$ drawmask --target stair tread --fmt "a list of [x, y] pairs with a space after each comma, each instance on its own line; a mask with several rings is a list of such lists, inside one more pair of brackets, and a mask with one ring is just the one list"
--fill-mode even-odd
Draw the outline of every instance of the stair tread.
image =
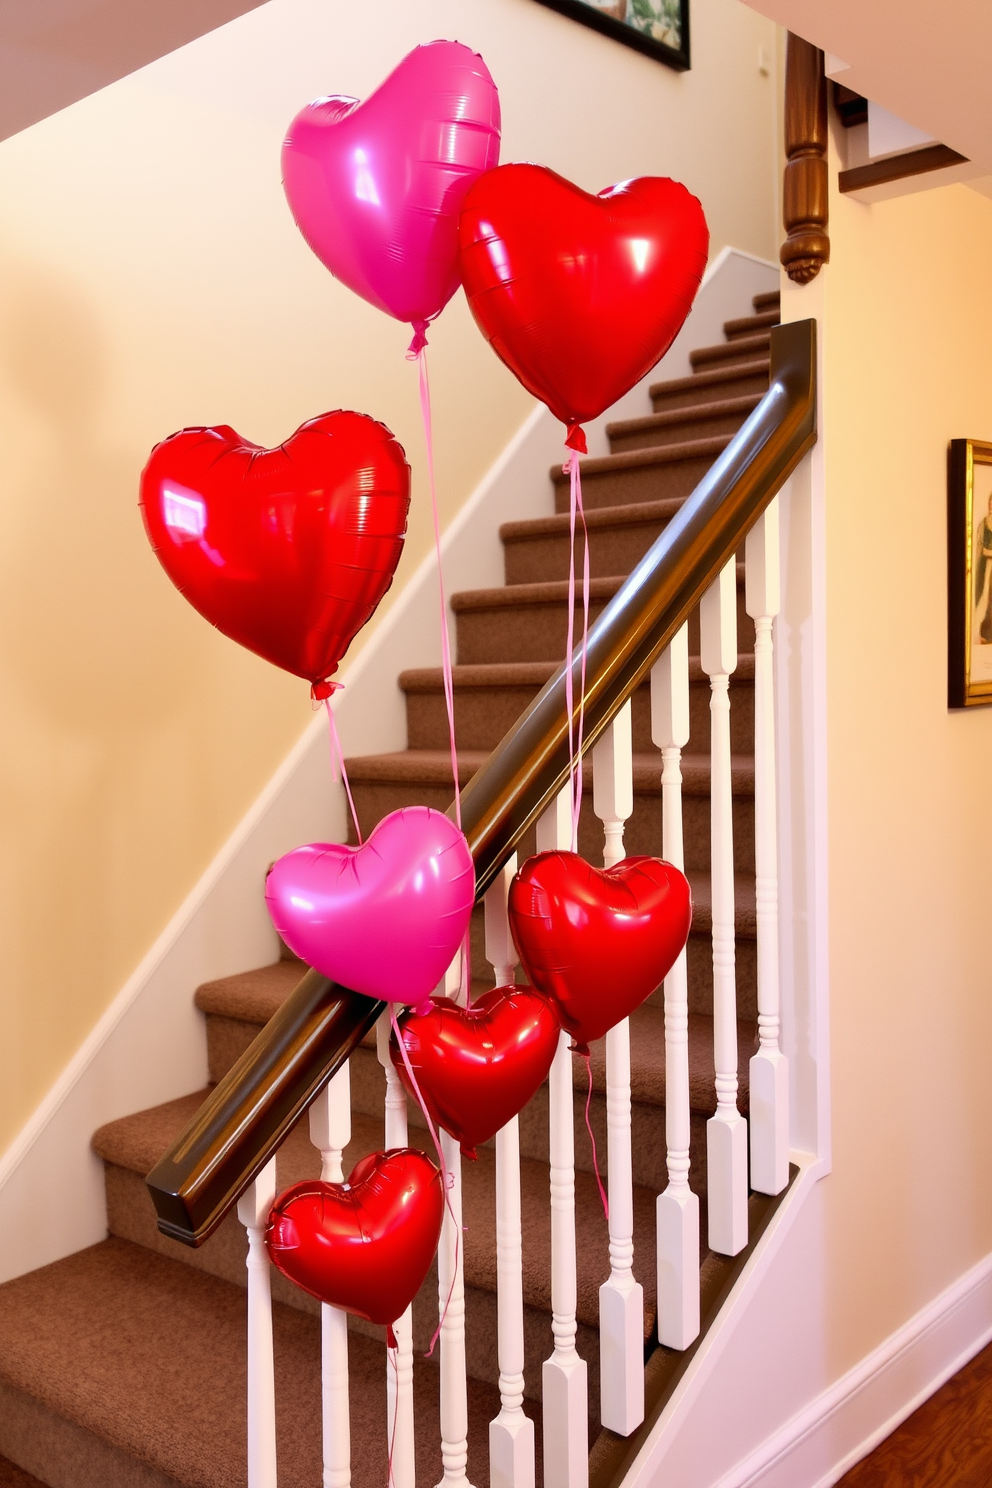
[[[652, 524], [661, 519], [670, 519], [684, 506], [685, 497], [669, 497], [645, 502], [638, 502], [591, 509], [585, 513], [586, 524], [590, 531]], [[566, 512], [544, 517], [517, 520], [503, 524], [500, 529], [500, 536], [503, 542], [532, 538], [567, 534], [570, 529], [570, 515]]]
[[[420, 749], [348, 758], [346, 763], [351, 782], [453, 783], [450, 751]], [[708, 795], [711, 770], [709, 755], [685, 753], [682, 758], [683, 793], [687, 795]], [[659, 752], [632, 754], [634, 794], [660, 792], [661, 763]], [[739, 796], [754, 794], [754, 756], [736, 755], [731, 758], [733, 793]], [[490, 756], [484, 751], [458, 750], [460, 783], [467, 782]], [[583, 761], [583, 782], [591, 788], [593, 764], [588, 754]]]
[[[531, 662], [485, 663], [457, 665], [452, 668], [454, 690], [534, 686], [543, 687], [559, 668], [560, 662]], [[404, 692], [430, 694], [443, 692], [443, 670], [439, 667], [409, 669], [399, 674], [399, 686]], [[740, 680], [754, 680], [754, 654], [749, 651], [740, 654], [733, 678]], [[689, 683], [708, 683], [708, 675], [703, 672], [699, 655], [689, 656]]]
[[[244, 1289], [129, 1242], [114, 1237], [0, 1287], [0, 1379], [139, 1462], [191, 1488], [242, 1488], [247, 1474], [245, 1427], [246, 1334]], [[320, 1320], [295, 1308], [275, 1303], [273, 1309], [281, 1488], [308, 1488], [321, 1480]], [[351, 1332], [349, 1339], [350, 1395], [354, 1488], [380, 1488], [386, 1477], [385, 1349], [376, 1341]], [[438, 1372], [435, 1366], [415, 1358], [418, 1476], [424, 1482], [439, 1481], [441, 1466], [437, 1422]], [[469, 1379], [470, 1469], [486, 1480], [488, 1423], [500, 1406], [496, 1388]]]
[[5, 1458], [0, 1458], [0, 1488], [46, 1488], [38, 1479], [34, 1477]]
[[[580, 462], [582, 478], [589, 478], [600, 474], [674, 463], [684, 460], [695, 460], [718, 455], [727, 447], [733, 435], [721, 434], [659, 446], [651, 446], [604, 456], [583, 458]], [[551, 477], [556, 484], [567, 484], [569, 476], [559, 464], [549, 468]]]
[[[473, 690], [506, 687], [518, 688], [528, 686], [543, 687], [560, 668], [561, 662], [535, 662], [484, 663], [457, 665], [452, 668], [454, 690]], [[404, 692], [430, 694], [443, 692], [443, 673], [440, 667], [410, 669], [400, 674], [399, 685]], [[754, 654], [749, 651], [740, 653], [732, 679], [750, 681], [754, 679]], [[689, 657], [689, 683], [708, 684], [709, 678], [702, 668], [699, 655]], [[641, 685], [650, 687], [649, 680]]]
[[756, 358], [754, 361], [732, 367], [720, 368], [694, 373], [686, 377], [668, 380], [650, 385], [649, 394], [652, 398], [661, 397], [668, 393], [675, 393], [720, 385], [751, 377], [761, 370], [770, 371], [770, 358]]
[[781, 291], [778, 289], [763, 292], [753, 296], [752, 301], [753, 308], [757, 312], [770, 307], [780, 308], [781, 300]]
[[[569, 589], [568, 579], [562, 579], [460, 591], [451, 596], [450, 603], [453, 611], [458, 612], [474, 609], [513, 607], [531, 604], [560, 604], [567, 601]], [[591, 578], [589, 586], [589, 597], [595, 600], [612, 598], [626, 580], [626, 575]], [[581, 604], [578, 582], [576, 588], [576, 603]]]
[[702, 422], [721, 416], [732, 414], [748, 415], [761, 401], [761, 394], [746, 394], [647, 415], [608, 423], [606, 427], [607, 436], [612, 439], [630, 434], [668, 428], [685, 423]]
[[777, 324], [779, 320], [779, 311], [776, 307], [770, 309], [757, 312], [749, 316], [729, 320], [724, 323], [723, 328], [724, 334], [728, 339], [732, 339], [764, 330]]
[[722, 342], [696, 349], [690, 352], [689, 357], [690, 364], [695, 366], [753, 354], [757, 358], [767, 353], [770, 346], [770, 330], [756, 335], [743, 336], [732, 341]]
[[[208, 1092], [202, 1091], [102, 1127], [93, 1139], [94, 1150], [105, 1160], [145, 1177], [197, 1110]], [[492, 1238], [495, 1233], [495, 1151], [480, 1147], [477, 1160], [462, 1162], [465, 1283], [491, 1293], [496, 1291], [496, 1258]], [[550, 1246], [549, 1164], [522, 1156], [520, 1165], [524, 1242], [524, 1303], [551, 1312], [550, 1273], [544, 1269]], [[608, 1229], [593, 1173], [576, 1171], [576, 1223], [580, 1322], [598, 1327], [598, 1288], [609, 1275]], [[653, 1324], [655, 1290], [652, 1266], [645, 1260], [654, 1250], [654, 1192], [643, 1185], [634, 1185], [635, 1243], [641, 1258], [637, 1273], [645, 1288], [646, 1333]], [[277, 1185], [280, 1190], [298, 1181], [319, 1177], [320, 1157], [309, 1140], [305, 1121], [292, 1131], [277, 1153]], [[351, 1141], [345, 1150], [343, 1166], [346, 1175], [362, 1157], [382, 1149], [384, 1141], [382, 1121], [353, 1112]], [[435, 1156], [432, 1141], [424, 1128], [411, 1126], [408, 1144]]]

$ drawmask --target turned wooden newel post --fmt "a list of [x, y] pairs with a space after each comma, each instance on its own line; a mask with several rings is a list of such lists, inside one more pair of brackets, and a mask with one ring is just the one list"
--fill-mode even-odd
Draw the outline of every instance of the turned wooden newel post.
[[783, 216], [787, 237], [780, 250], [780, 259], [790, 278], [801, 285], [810, 282], [829, 259], [828, 208], [826, 79], [823, 70], [823, 52], [790, 32], [787, 45], [785, 96], [785, 146], [787, 158], [784, 175]]

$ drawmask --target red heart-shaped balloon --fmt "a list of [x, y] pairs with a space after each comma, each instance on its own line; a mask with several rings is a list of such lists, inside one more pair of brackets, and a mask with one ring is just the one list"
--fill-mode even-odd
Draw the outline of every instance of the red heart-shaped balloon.
[[551, 1000], [561, 1024], [580, 1046], [586, 1046], [631, 1013], [662, 982], [687, 941], [692, 913], [690, 885], [682, 872], [666, 861], [647, 856], [626, 858], [610, 869], [597, 870], [576, 854], [562, 851], [540, 852], [523, 865], [511, 884], [508, 908], [513, 939], [530, 981]]
[[140, 503], [149, 539], [170, 579], [196, 609], [226, 635], [275, 664], [316, 684], [333, 674], [356, 632], [365, 624], [388, 589], [402, 551], [410, 494], [410, 472], [402, 448], [383, 424], [357, 412], [337, 411], [307, 422], [283, 444], [269, 451], [246, 441], [228, 427], [187, 429], [156, 445], [142, 475]]
[[[409, 1062], [432, 1119], [458, 1140], [465, 1156], [475, 1157], [475, 1147], [488, 1140], [529, 1102], [547, 1076], [558, 1042], [559, 1024], [546, 999], [532, 988], [506, 986], [484, 993], [467, 1011], [448, 998], [434, 997], [429, 1013], [405, 1015], [400, 1021], [401, 1035]], [[394, 1033], [391, 1040], [394, 1064], [411, 1097], [417, 1098]]]
[[346, 1184], [309, 1180], [293, 1185], [276, 1198], [267, 1223], [265, 1241], [272, 1263], [290, 1280], [316, 1298], [376, 1323], [390, 1325], [405, 1311], [425, 1279], [438, 1244], [445, 1202], [438, 1169], [422, 1152], [404, 1148], [368, 1155], [355, 1166]]
[[708, 231], [701, 205], [682, 185], [666, 178], [645, 177], [621, 183], [594, 197], [545, 167], [513, 163], [487, 172], [468, 191], [459, 222], [459, 264], [472, 315], [495, 351], [529, 391], [546, 403], [557, 418], [572, 426], [601, 414], [647, 373], [668, 350], [690, 309], [708, 258]]

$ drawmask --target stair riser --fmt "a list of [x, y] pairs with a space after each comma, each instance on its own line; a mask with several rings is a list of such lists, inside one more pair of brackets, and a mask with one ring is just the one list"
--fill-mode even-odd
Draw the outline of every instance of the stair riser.
[[[540, 688], [506, 687], [455, 690], [455, 721], [459, 748], [492, 751], [513, 728], [524, 709], [534, 700]], [[444, 749], [448, 747], [447, 715], [442, 692], [406, 694], [409, 749]], [[752, 754], [754, 745], [753, 683], [749, 680], [738, 682], [731, 676], [731, 750], [737, 754]], [[690, 684], [690, 743], [687, 751], [695, 755], [708, 754], [710, 741], [709, 681]], [[634, 693], [632, 715], [633, 750], [647, 754], [655, 749], [651, 736], [650, 691], [645, 684]]]
[[664, 383], [652, 390], [651, 397], [654, 412], [667, 412], [714, 401], [719, 398], [744, 396], [756, 393], [762, 395], [768, 390], [769, 381], [767, 365], [750, 373], [744, 373], [729, 379], [709, 383], [702, 381], [695, 387], [690, 381], [689, 385], [667, 389]]
[[702, 372], [717, 367], [735, 366], [769, 358], [770, 352], [770, 336], [761, 337], [742, 337], [737, 340], [691, 352], [689, 360], [694, 371]]
[[[567, 605], [562, 601], [461, 609], [456, 614], [457, 658], [458, 664], [483, 664], [536, 661], [560, 663], [565, 658], [567, 639]], [[754, 651], [754, 624], [746, 612], [743, 584], [738, 584], [738, 651]], [[698, 609], [689, 616], [689, 655], [699, 655]], [[608, 601], [593, 598], [589, 605], [590, 625], [601, 614]], [[575, 645], [581, 640], [582, 609], [577, 601], [574, 630]]]
[[0, 1382], [0, 1454], [52, 1488], [184, 1488], [178, 1482], [64, 1416], [32, 1396], [4, 1382]]
[[611, 452], [615, 454], [638, 449], [663, 447], [698, 438], [706, 438], [735, 433], [741, 426], [748, 414], [739, 413], [719, 413], [705, 419], [687, 419], [655, 428], [648, 428], [609, 435]]
[[[607, 470], [596, 473], [582, 473], [582, 494], [584, 509], [589, 510], [673, 497], [683, 498], [689, 495], [712, 465], [715, 455], [710, 453], [677, 460]], [[568, 513], [570, 504], [569, 479], [559, 474], [555, 479], [555, 509], [557, 513]]]
[[755, 335], [769, 329], [777, 324], [779, 320], [779, 312], [776, 308], [748, 317], [725, 322], [723, 329], [726, 340], [730, 342]]

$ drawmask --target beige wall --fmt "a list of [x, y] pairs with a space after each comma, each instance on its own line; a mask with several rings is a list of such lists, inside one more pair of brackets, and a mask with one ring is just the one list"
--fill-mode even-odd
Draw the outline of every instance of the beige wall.
[[[403, 355], [409, 332], [338, 287], [309, 253], [291, 222], [279, 188], [278, 151], [286, 121], [309, 98], [332, 90], [365, 95], [412, 45], [439, 35], [456, 36], [483, 51], [502, 92], [505, 159], [539, 159], [594, 190], [635, 173], [675, 174], [702, 197], [716, 250], [727, 243], [766, 257], [775, 256], [775, 80], [759, 74], [758, 47], [776, 59], [775, 27], [732, 0], [693, 0], [693, 71], [681, 76], [528, 0], [384, 0], [373, 8], [314, 0], [277, 0], [0, 144], [0, 436], [4, 477], [0, 553], [0, 696], [4, 834], [0, 1149], [22, 1124], [308, 721], [307, 690], [213, 633], [174, 593], [146, 547], [136, 509], [136, 480], [152, 442], [186, 423], [228, 422], [257, 442], [274, 443], [324, 408], [356, 407], [388, 422], [415, 463], [415, 509], [398, 588], [429, 544], [415, 378]], [[459, 296], [433, 332], [432, 357], [440, 495], [446, 517], [455, 511], [523, 419], [530, 403], [479, 337]]]
[[992, 710], [949, 713], [946, 700], [946, 450], [951, 437], [992, 437], [992, 202], [961, 185], [866, 207], [839, 197], [831, 202], [832, 260], [824, 286], [830, 960], [834, 1170], [825, 1195], [828, 1315], [839, 1373], [992, 1248], [992, 952], [989, 938], [992, 746]]

